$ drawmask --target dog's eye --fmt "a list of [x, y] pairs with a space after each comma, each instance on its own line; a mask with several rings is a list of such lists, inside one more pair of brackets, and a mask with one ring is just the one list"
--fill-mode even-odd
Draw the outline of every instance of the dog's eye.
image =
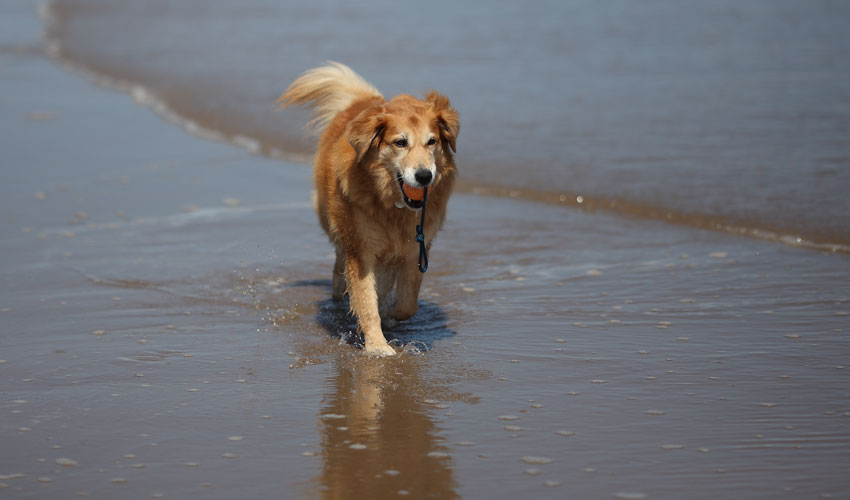
[[432, 146], [436, 144], [436, 139], [433, 137], [431, 137], [427, 143], [428, 146]]
[[406, 139], [402, 138], [394, 141], [394, 143], [393, 143], [396, 147], [403, 148], [407, 147], [408, 143]]

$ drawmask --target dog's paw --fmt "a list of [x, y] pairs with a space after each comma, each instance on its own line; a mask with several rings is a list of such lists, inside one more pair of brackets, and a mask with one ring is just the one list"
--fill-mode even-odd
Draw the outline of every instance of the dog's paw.
[[392, 356], [396, 355], [396, 351], [389, 345], [385, 342], [383, 343], [367, 343], [364, 348], [367, 353], [383, 357], [384, 356]]

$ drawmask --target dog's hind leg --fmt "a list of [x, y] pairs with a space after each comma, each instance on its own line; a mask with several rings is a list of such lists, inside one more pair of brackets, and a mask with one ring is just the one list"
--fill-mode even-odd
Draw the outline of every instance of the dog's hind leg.
[[386, 341], [381, 328], [378, 301], [375, 264], [374, 258], [358, 258], [347, 254], [345, 261], [345, 273], [347, 280], [349, 298], [351, 311], [357, 316], [358, 326], [364, 337], [365, 351], [380, 355], [393, 355], [397, 353]]
[[346, 291], [345, 274], [345, 258], [343, 253], [337, 246], [336, 251], [336, 258], [333, 270], [332, 281], [332, 299], [336, 301], [341, 301]]
[[393, 306], [393, 287], [395, 284], [395, 270], [392, 266], [378, 265], [376, 274], [379, 311], [382, 319], [385, 319]]

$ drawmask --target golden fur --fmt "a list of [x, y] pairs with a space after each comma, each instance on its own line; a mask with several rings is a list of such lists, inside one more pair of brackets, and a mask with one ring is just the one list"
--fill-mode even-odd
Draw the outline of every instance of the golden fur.
[[416, 314], [422, 276], [417, 267], [419, 247], [415, 239], [415, 227], [419, 222], [421, 202], [407, 198], [401, 187], [406, 184], [410, 192], [427, 185], [428, 192], [424, 232], [428, 249], [444, 221], [446, 207], [457, 173], [453, 157], [459, 126], [458, 115], [446, 97], [432, 90], [425, 94], [424, 100], [403, 93], [388, 101], [372, 86], [344, 64], [332, 63], [306, 72], [294, 81], [278, 101], [281, 106], [302, 105], [314, 108], [315, 117], [311, 124], [320, 134], [314, 169], [316, 195], [316, 208], [320, 223], [337, 250], [333, 274], [333, 298], [339, 300], [348, 292], [351, 311], [356, 315], [367, 351], [382, 355], [395, 354], [382, 333], [380, 311], [387, 310], [391, 319], [402, 321]]

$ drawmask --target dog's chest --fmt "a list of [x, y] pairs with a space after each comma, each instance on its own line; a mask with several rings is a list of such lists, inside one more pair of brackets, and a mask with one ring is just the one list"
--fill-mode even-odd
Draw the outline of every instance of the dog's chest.
[[[391, 214], [383, 217], [379, 214], [370, 216], [364, 213], [359, 216], [356, 221], [364, 246], [380, 259], [389, 261], [398, 260], [403, 260], [411, 256], [415, 256], [418, 251], [418, 245], [415, 239], [416, 234], [415, 230], [416, 220], [406, 214]], [[406, 209], [394, 209], [400, 211], [413, 212]]]

